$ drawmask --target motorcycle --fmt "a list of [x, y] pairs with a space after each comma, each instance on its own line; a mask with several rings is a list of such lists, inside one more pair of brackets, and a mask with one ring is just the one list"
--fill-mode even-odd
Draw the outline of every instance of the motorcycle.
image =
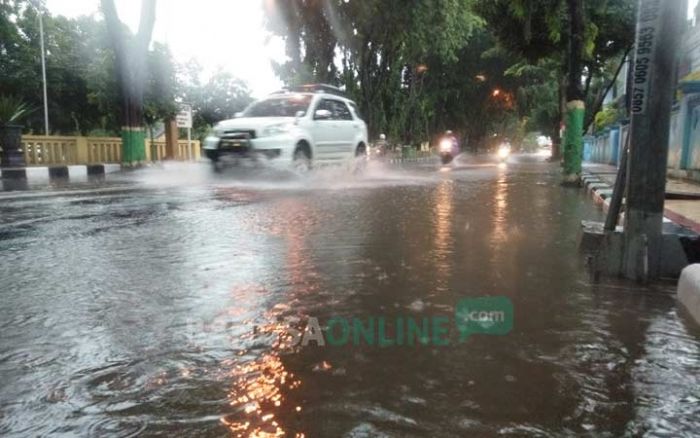
[[497, 158], [500, 163], [502, 163], [506, 161], [509, 157], [511, 153], [511, 147], [508, 143], [504, 143], [499, 146], [499, 147], [496, 153]]
[[454, 140], [449, 138], [443, 138], [439, 144], [439, 152], [442, 164], [446, 165], [452, 162], [456, 155], [456, 147]]

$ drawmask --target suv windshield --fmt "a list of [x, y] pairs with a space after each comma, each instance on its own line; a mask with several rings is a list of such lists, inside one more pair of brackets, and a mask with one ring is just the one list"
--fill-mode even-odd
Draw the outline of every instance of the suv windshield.
[[312, 97], [311, 95], [294, 95], [292, 96], [278, 97], [262, 100], [254, 103], [244, 111], [243, 116], [246, 117], [295, 117], [298, 111], [302, 111], [305, 115]]

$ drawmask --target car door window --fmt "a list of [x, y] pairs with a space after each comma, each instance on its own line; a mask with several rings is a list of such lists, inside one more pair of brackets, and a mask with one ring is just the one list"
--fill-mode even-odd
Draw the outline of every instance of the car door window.
[[353, 118], [351, 113], [349, 109], [345, 103], [341, 101], [333, 101], [335, 109], [334, 114], [336, 119], [339, 120], [351, 121]]
[[322, 110], [326, 110], [330, 111], [331, 115], [332, 116], [328, 119], [320, 119], [323, 120], [336, 120], [336, 112], [335, 108], [334, 101], [327, 99], [322, 99], [318, 104], [315, 111]]

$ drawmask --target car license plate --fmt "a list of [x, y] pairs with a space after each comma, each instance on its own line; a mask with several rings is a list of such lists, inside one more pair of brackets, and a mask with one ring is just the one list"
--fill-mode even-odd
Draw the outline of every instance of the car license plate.
[[248, 146], [247, 141], [237, 140], [223, 140], [221, 143], [221, 147], [228, 149], [239, 149], [244, 148]]

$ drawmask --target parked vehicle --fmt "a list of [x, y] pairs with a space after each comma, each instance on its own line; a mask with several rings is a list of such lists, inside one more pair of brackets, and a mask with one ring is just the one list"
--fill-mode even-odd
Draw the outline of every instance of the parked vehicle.
[[315, 165], [367, 160], [367, 126], [361, 118], [356, 104], [335, 87], [324, 85], [307, 85], [300, 87], [282, 90], [252, 104], [235, 118], [218, 123], [206, 138], [203, 147], [207, 156], [217, 170], [227, 163], [239, 163], [243, 161], [264, 162], [283, 167], [290, 167], [301, 172], [306, 171]]

